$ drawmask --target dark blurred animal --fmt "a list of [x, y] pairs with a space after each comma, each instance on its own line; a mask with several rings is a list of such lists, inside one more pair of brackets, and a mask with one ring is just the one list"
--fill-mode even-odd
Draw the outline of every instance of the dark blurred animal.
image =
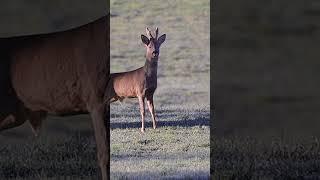
[[146, 60], [144, 66], [135, 70], [127, 72], [117, 73], [111, 74], [111, 77], [113, 84], [114, 91], [111, 102], [119, 100], [121, 101], [125, 98], [138, 98], [140, 107], [141, 118], [142, 124], [141, 128], [141, 132], [145, 131], [144, 123], [145, 113], [145, 104], [144, 100], [147, 99], [147, 105], [152, 117], [153, 124], [153, 128], [156, 128], [155, 114], [154, 109], [153, 96], [155, 91], [157, 87], [157, 71], [160, 48], [161, 44], [166, 40], [166, 34], [161, 35], [158, 39], [158, 27], [155, 31], [155, 36], [153, 36], [151, 31], [146, 27], [147, 38], [145, 35], [141, 35], [141, 39], [144, 44], [146, 48]]
[[47, 34], [26, 36], [20, 37], [4, 38], [0, 39], [2, 68], [9, 72], [2, 72], [0, 96], [5, 98], [9, 106], [3, 105], [0, 122], [0, 130], [11, 128], [18, 126], [29, 120], [35, 132], [38, 132], [42, 121], [48, 113], [61, 116], [85, 113], [90, 113], [92, 120], [97, 146], [97, 155], [102, 175], [102, 179], [109, 179], [109, 122], [107, 122], [109, 107], [105, 102], [108, 102], [108, 84], [110, 80], [109, 67], [109, 17], [106, 16], [88, 24], [68, 31]]

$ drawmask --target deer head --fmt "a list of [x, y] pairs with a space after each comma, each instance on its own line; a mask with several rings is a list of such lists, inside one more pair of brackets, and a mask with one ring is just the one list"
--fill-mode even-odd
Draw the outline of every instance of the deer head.
[[146, 54], [146, 58], [149, 60], [157, 60], [160, 52], [160, 48], [161, 44], [165, 41], [166, 37], [166, 34], [161, 35], [158, 39], [158, 29], [157, 27], [154, 33], [155, 35], [154, 37], [151, 31], [150, 31], [148, 27], [147, 26], [146, 31], [147, 36], [146, 36], [142, 34], [141, 36], [142, 42], [143, 42], [145, 46], [147, 51]]

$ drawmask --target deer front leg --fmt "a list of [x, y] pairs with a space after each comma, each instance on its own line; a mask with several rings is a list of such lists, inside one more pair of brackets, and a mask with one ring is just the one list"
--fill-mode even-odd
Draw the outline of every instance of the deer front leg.
[[144, 122], [145, 114], [145, 110], [144, 97], [140, 96], [138, 97], [139, 101], [140, 108], [141, 120], [142, 124], [141, 128], [141, 132], [144, 133], [145, 131]]
[[153, 128], [156, 129], [156, 125], [155, 114], [153, 100], [153, 96], [149, 96], [148, 98], [147, 96], [147, 102], [148, 108], [151, 114], [153, 123]]
[[109, 154], [110, 150], [109, 143], [109, 136], [107, 131], [109, 131], [108, 124], [106, 120], [107, 116], [106, 112], [108, 112], [103, 105], [100, 105], [95, 107], [91, 110], [91, 114], [93, 125], [95, 136], [97, 148], [97, 157], [101, 171], [102, 179], [105, 180], [109, 179], [109, 170], [110, 166], [109, 161]]

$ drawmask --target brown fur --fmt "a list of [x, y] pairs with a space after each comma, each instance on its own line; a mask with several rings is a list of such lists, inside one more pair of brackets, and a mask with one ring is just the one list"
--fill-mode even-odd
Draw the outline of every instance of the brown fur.
[[157, 87], [157, 76], [158, 58], [160, 46], [165, 40], [166, 34], [163, 35], [157, 39], [158, 33], [158, 27], [155, 32], [156, 36], [154, 38], [148, 28], [146, 31], [150, 38], [148, 38], [141, 34], [141, 38], [147, 49], [146, 56], [146, 61], [144, 66], [138, 69], [128, 72], [117, 73], [111, 74], [111, 78], [114, 91], [111, 102], [119, 100], [121, 101], [125, 98], [138, 98], [140, 107], [140, 111], [142, 120], [142, 124], [141, 131], [144, 132], [145, 130], [144, 125], [145, 107], [144, 100], [146, 97], [147, 101], [148, 108], [151, 114], [153, 122], [153, 128], [156, 128], [155, 114], [154, 110], [153, 97], [155, 91]]
[[[10, 68], [10, 73], [4, 77], [9, 77], [10, 83], [4, 84], [15, 91], [10, 93], [9, 100], [13, 100], [14, 104], [4, 113], [0, 122], [0, 130], [14, 127], [23, 123], [28, 119], [35, 132], [39, 130], [42, 120], [48, 113], [58, 115], [64, 115], [84, 113], [91, 113], [97, 146], [98, 159], [102, 174], [103, 179], [109, 178], [109, 124], [106, 118], [108, 116], [109, 106], [105, 103], [109, 97], [107, 84], [110, 79], [109, 72], [109, 17], [106, 16], [89, 24], [67, 31], [49, 34], [0, 39], [0, 47], [5, 47], [8, 54], [3, 53], [6, 57], [5, 61], [9, 62], [9, 65], [5, 66]], [[5, 90], [3, 94], [9, 93]], [[3, 82], [8, 80], [4, 78]]]

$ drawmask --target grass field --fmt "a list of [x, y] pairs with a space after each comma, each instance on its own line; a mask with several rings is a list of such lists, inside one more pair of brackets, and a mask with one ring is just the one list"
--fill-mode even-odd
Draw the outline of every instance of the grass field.
[[217, 179], [298, 179], [319, 179], [320, 169], [320, 152], [319, 139], [314, 137], [307, 140], [295, 140], [289, 143], [278, 138], [271, 139], [268, 141], [262, 141], [256, 138], [242, 138], [236, 137], [230, 138], [216, 138], [211, 142], [212, 154], [212, 158], [213, 160], [211, 165], [212, 171], [212, 178]]
[[[140, 34], [144, 34], [146, 25], [154, 28], [158, 26], [161, 33], [167, 33], [167, 38], [160, 51], [160, 58], [158, 72], [158, 87], [154, 99], [158, 125], [156, 131], [151, 128], [149, 111], [146, 115], [146, 133], [141, 135], [139, 128], [141, 124], [137, 100], [126, 100], [122, 103], [116, 102], [111, 105], [111, 179], [135, 179], [174, 178], [183, 179], [188, 178], [209, 179], [209, 131], [209, 70], [209, 0], [194, 1], [190, 0], [168, 1], [147, 1], [111, 0], [111, 72], [131, 70], [144, 65], [144, 57], [145, 51], [140, 38]], [[97, 164], [95, 142], [90, 118], [87, 114], [78, 116], [62, 117], [49, 116], [44, 123], [40, 137], [34, 138], [28, 124], [9, 130], [0, 133], [0, 179], [97, 179], [99, 172]]]

